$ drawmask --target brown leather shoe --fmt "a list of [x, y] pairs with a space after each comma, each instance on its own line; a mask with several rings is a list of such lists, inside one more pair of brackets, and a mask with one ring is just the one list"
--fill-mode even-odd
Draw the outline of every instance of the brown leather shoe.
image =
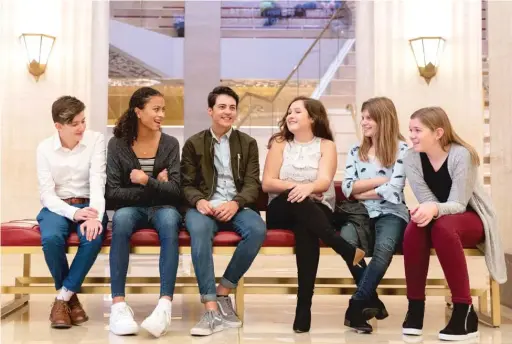
[[73, 293], [73, 295], [68, 303], [70, 309], [70, 313], [71, 323], [74, 325], [78, 325], [88, 321], [88, 317], [81, 304], [78, 299], [77, 295]]
[[72, 327], [70, 315], [70, 310], [67, 302], [62, 300], [55, 299], [54, 303], [53, 303], [50, 316], [51, 326], [53, 328], [62, 329], [66, 329]]

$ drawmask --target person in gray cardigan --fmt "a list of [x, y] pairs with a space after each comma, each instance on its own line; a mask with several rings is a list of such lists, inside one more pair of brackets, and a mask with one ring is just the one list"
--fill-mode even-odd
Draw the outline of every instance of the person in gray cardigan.
[[114, 130], [114, 137], [109, 141], [107, 157], [107, 174], [106, 197], [107, 207], [116, 209], [112, 222], [112, 239], [110, 255], [110, 263], [111, 285], [113, 302], [110, 318], [110, 331], [118, 336], [138, 333], [138, 326], [133, 317], [133, 312], [125, 301], [125, 287], [130, 251], [130, 238], [137, 230], [145, 228], [156, 228], [160, 242], [160, 257], [159, 264], [161, 283], [159, 302], [153, 313], [142, 322], [141, 327], [156, 337], [163, 335], [169, 328], [171, 319], [171, 303], [173, 296], [179, 259], [178, 246], [179, 227], [182, 221], [181, 216], [176, 208], [180, 200], [180, 169], [179, 146], [177, 139], [161, 132], [161, 126], [165, 113], [165, 103], [163, 95], [157, 90], [147, 87], [136, 90], [130, 99], [129, 108], [119, 119]]
[[409, 128], [413, 148], [408, 151], [404, 159], [406, 177], [419, 203], [417, 207], [411, 210], [411, 221], [406, 230], [403, 245], [404, 262], [409, 303], [408, 312], [403, 325], [403, 333], [407, 335], [422, 335], [425, 304], [425, 287], [428, 270], [430, 245], [435, 249], [451, 292], [454, 308], [449, 324], [438, 334], [441, 340], [463, 340], [478, 336], [478, 317], [473, 307], [470, 292], [468, 271], [463, 248], [477, 246], [485, 252], [485, 259], [491, 276], [499, 283], [504, 283], [507, 279], [504, 256], [500, 241], [499, 231], [491, 200], [478, 180], [479, 157], [475, 149], [459, 137], [453, 130], [448, 117], [444, 110], [438, 107], [428, 107], [416, 111], [411, 117]]

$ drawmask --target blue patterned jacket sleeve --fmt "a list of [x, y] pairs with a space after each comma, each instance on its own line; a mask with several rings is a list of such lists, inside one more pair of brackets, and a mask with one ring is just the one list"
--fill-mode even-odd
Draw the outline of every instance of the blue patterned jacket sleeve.
[[342, 191], [346, 198], [350, 197], [352, 193], [353, 185], [355, 181], [359, 180], [357, 169], [357, 163], [359, 146], [355, 144], [347, 155], [346, 165], [344, 175], [344, 179], [342, 183]]
[[392, 173], [390, 181], [380, 186], [375, 189], [376, 193], [383, 199], [394, 204], [400, 204], [404, 202], [403, 195], [403, 190], [405, 186], [406, 177], [405, 174], [404, 158], [408, 148], [407, 144], [403, 142], [400, 142], [399, 147], [398, 157], [393, 167]]

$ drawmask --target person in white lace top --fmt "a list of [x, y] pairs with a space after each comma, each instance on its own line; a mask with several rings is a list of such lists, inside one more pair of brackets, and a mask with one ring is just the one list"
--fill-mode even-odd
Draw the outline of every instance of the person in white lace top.
[[294, 332], [309, 332], [311, 317], [311, 304], [318, 265], [320, 248], [319, 239], [332, 248], [350, 265], [357, 265], [364, 257], [364, 251], [355, 248], [336, 233], [332, 221], [335, 198], [333, 180], [337, 165], [337, 157], [336, 148], [325, 108], [320, 101], [305, 97], [297, 97], [290, 104], [286, 113], [280, 122], [280, 132], [272, 136], [269, 142], [269, 151], [265, 164], [262, 185], [263, 191], [269, 193], [270, 203], [267, 209], [267, 228], [288, 228], [294, 231], [295, 237], [296, 260], [298, 269], [298, 295], [296, 313], [293, 328]]

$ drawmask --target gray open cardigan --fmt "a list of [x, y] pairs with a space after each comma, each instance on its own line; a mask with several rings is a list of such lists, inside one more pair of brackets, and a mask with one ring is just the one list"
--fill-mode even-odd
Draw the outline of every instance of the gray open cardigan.
[[410, 148], [404, 158], [406, 177], [419, 203], [432, 202], [437, 204], [439, 216], [462, 213], [466, 210], [468, 203], [480, 217], [484, 226], [485, 242], [477, 247], [485, 253], [485, 259], [490, 275], [499, 283], [506, 283], [507, 277], [504, 254], [501, 244], [501, 239], [497, 220], [490, 197], [485, 191], [482, 184], [478, 180], [478, 167], [472, 163], [469, 151], [463, 146], [456, 144], [452, 144], [449, 151], [448, 160], [448, 168], [452, 181], [452, 186], [447, 203], [440, 203], [427, 185], [424, 179], [420, 154]]

